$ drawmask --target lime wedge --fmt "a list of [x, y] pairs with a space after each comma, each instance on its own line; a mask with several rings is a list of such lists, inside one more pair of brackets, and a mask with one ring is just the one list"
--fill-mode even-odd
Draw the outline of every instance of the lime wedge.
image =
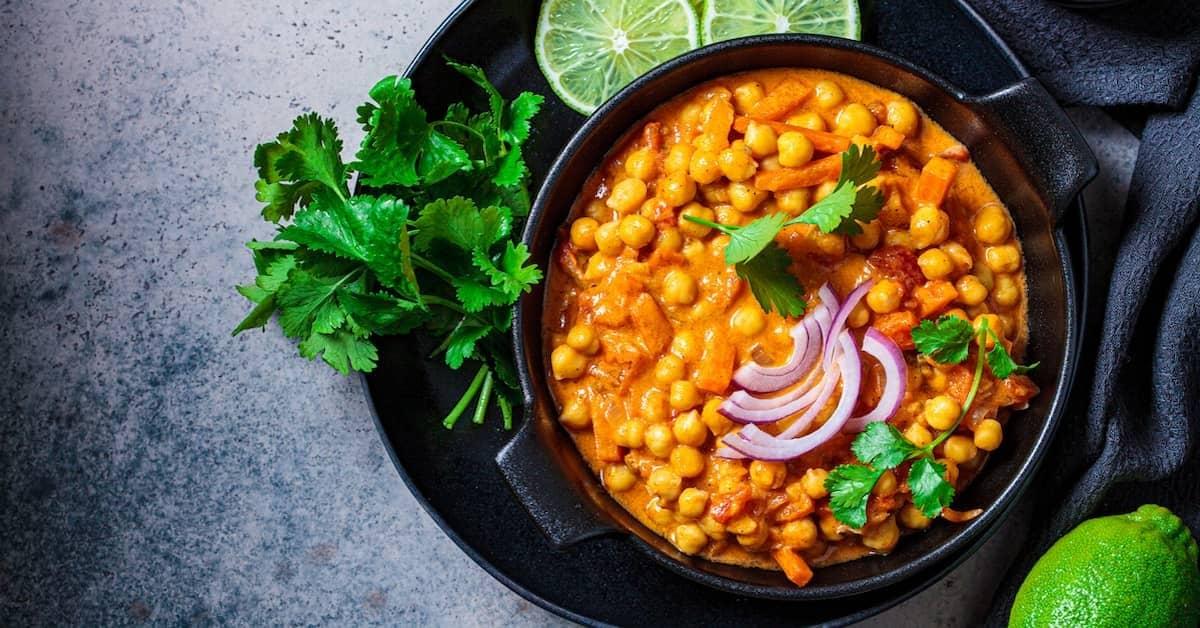
[[858, 0], [706, 0], [703, 8], [702, 23], [703, 40], [705, 44], [747, 36], [782, 33], [802, 33], [827, 35], [858, 40], [862, 37]]
[[546, 0], [541, 7], [534, 45], [537, 62], [553, 90], [569, 106], [580, 113], [589, 114], [620, 89], [656, 66], [699, 46], [699, 17], [687, 0]]

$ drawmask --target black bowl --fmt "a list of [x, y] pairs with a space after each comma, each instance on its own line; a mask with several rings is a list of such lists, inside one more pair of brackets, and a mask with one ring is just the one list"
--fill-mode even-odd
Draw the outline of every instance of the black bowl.
[[539, 288], [522, 298], [516, 309], [513, 338], [526, 402], [527, 420], [496, 460], [520, 501], [556, 546], [567, 546], [601, 534], [626, 534], [661, 564], [687, 578], [731, 593], [768, 599], [815, 600], [856, 595], [898, 583], [978, 546], [978, 541], [1006, 515], [1040, 463], [1064, 409], [1074, 372], [1078, 328], [1074, 272], [1060, 225], [1063, 212], [1098, 168], [1089, 148], [1056, 103], [1034, 79], [1027, 79], [983, 97], [972, 97], [925, 70], [871, 46], [847, 40], [805, 35], [772, 35], [718, 43], [677, 58], [633, 82], [591, 116], [555, 161], [538, 195], [522, 238], [537, 262], [548, 268], [552, 248], [586, 179], [637, 122], [663, 102], [708, 79], [741, 71], [774, 67], [812, 67], [842, 72], [907, 96], [969, 148], [976, 164], [1010, 209], [1025, 251], [1030, 329], [1027, 359], [1042, 363], [1032, 376], [1043, 392], [1009, 422], [1004, 447], [989, 456], [988, 468], [954, 501], [957, 509], [982, 508], [984, 514], [960, 526], [941, 521], [923, 533], [905, 537], [892, 553], [819, 569], [809, 586], [798, 589], [777, 572], [730, 566], [682, 555], [665, 540], [642, 525], [606, 494], [558, 423], [543, 369], [542, 334], [543, 291]]

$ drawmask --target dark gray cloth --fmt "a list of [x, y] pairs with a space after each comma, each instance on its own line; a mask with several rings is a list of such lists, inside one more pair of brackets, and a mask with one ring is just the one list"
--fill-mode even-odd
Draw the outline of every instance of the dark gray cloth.
[[1032, 565], [1056, 539], [1089, 516], [1129, 511], [1144, 503], [1158, 503], [1174, 510], [1200, 535], [1200, 229], [1200, 101], [1194, 76], [1200, 61], [1200, 10], [1191, 0], [1137, 1], [1120, 7], [1095, 11], [1070, 10], [1041, 0], [969, 0], [1063, 103], [1145, 107], [1146, 122], [1130, 189], [1122, 235], [1115, 250], [1091, 250], [1092, 270], [1110, 278], [1092, 295], [1078, 377], [1069, 410], [1034, 487], [1034, 529], [994, 600], [989, 624], [1004, 625], [1015, 593]]

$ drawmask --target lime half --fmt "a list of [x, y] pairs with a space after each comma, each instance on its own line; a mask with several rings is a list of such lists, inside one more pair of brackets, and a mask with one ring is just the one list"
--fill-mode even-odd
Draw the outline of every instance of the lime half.
[[688, 0], [546, 0], [541, 7], [534, 45], [538, 64], [553, 90], [566, 104], [580, 113], [589, 114], [623, 87], [658, 65], [699, 46], [699, 22], [697, 14]]
[[702, 27], [704, 44], [747, 36], [784, 33], [799, 33], [827, 35], [858, 40], [862, 37], [858, 0], [706, 0], [703, 8]]

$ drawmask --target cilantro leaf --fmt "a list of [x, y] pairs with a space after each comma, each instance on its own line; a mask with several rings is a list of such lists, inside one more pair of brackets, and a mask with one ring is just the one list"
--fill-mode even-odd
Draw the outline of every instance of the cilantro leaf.
[[447, 339], [445, 359], [446, 364], [455, 369], [459, 368], [468, 359], [477, 358], [476, 343], [488, 335], [492, 331], [487, 327], [471, 324], [463, 324], [456, 327]]
[[395, 296], [383, 291], [368, 293], [346, 290], [338, 293], [337, 300], [347, 317], [355, 326], [374, 334], [385, 335], [408, 333], [426, 322], [428, 314], [417, 302]]
[[882, 469], [893, 469], [919, 449], [911, 443], [892, 425], [885, 422], [875, 422], [867, 425], [865, 430], [852, 442], [852, 450], [859, 459], [875, 468]]
[[[847, 223], [853, 210], [857, 195], [854, 185], [844, 182], [840, 182], [833, 192], [814, 204], [797, 218], [797, 222], [815, 225], [822, 231], [826, 233], [840, 232], [843, 227], [843, 223]], [[852, 227], [847, 225], [845, 229], [852, 235], [859, 232], [861, 228], [856, 224]]]
[[378, 357], [377, 349], [369, 339], [361, 337], [346, 329], [339, 329], [331, 333], [317, 333], [299, 342], [299, 351], [302, 356], [311, 360], [320, 355], [325, 362], [342, 374], [348, 374], [350, 370], [365, 371], [373, 370], [377, 363]]
[[872, 147], [868, 146], [851, 145], [849, 149], [841, 154], [842, 166], [837, 185], [833, 192], [816, 203], [792, 222], [813, 224], [826, 233], [836, 233], [844, 235], [855, 235], [863, 232], [859, 223], [869, 222], [877, 217], [885, 199], [877, 188], [864, 185], [878, 174], [880, 164]]
[[481, 283], [473, 279], [465, 278], [455, 278], [453, 284], [458, 301], [462, 304], [464, 310], [469, 313], [478, 313], [491, 306], [508, 305], [513, 301], [506, 292]]
[[512, 216], [505, 208], [493, 206], [478, 209], [473, 201], [460, 197], [432, 201], [423, 208], [416, 222], [417, 231], [413, 238], [413, 247], [420, 252], [430, 252], [435, 241], [440, 240], [468, 253], [478, 249], [487, 249], [493, 244], [509, 236], [512, 226]]
[[760, 253], [769, 245], [773, 243], [776, 236], [787, 220], [787, 215], [780, 213], [773, 213], [761, 217], [735, 230], [726, 231], [730, 238], [729, 243], [725, 250], [726, 264], [735, 264], [747, 261]]
[[804, 288], [788, 270], [792, 260], [784, 250], [772, 242], [768, 247], [749, 259], [735, 265], [735, 270], [739, 277], [746, 281], [759, 304], [765, 312], [777, 311], [783, 316], [800, 317], [806, 310], [806, 302], [803, 298]]
[[479, 248], [473, 254], [473, 263], [490, 278], [493, 286], [509, 296], [509, 303], [515, 301], [521, 293], [530, 291], [533, 285], [542, 279], [542, 272], [534, 265], [526, 265], [530, 254], [523, 243], [514, 245], [511, 241], [506, 241], [505, 250], [500, 254], [498, 266]]
[[986, 358], [989, 368], [995, 376], [1001, 379], [1007, 378], [1013, 374], [1024, 374], [1039, 366], [1037, 362], [1027, 366], [1017, 364], [1005, 348], [999, 338], [995, 337], [994, 332], [990, 332], [994, 339], [994, 347], [986, 352]]
[[856, 186], [861, 186], [877, 176], [881, 165], [872, 146], [852, 144], [841, 156], [842, 168], [839, 177], [839, 181], [847, 181]]
[[337, 302], [337, 294], [357, 272], [353, 272], [341, 277], [318, 275], [304, 269], [294, 270], [288, 282], [281, 287], [277, 294], [277, 301], [280, 313], [279, 322], [286, 336], [304, 338], [316, 333], [330, 334], [345, 322], [345, 313]]
[[908, 478], [908, 484], [912, 494], [914, 504], [929, 518], [937, 517], [945, 507], [949, 506], [955, 494], [954, 488], [945, 478], [945, 466], [927, 457], [923, 457], [916, 461], [910, 468]]
[[426, 113], [417, 102], [409, 79], [390, 76], [378, 82], [369, 93], [374, 103], [366, 103], [358, 108], [359, 119], [367, 133], [361, 144], [353, 167], [361, 173], [361, 183], [378, 188], [390, 185], [413, 186], [441, 181], [454, 173], [471, 167], [471, 160], [465, 149], [452, 139], [431, 127], [427, 122]]
[[825, 487], [830, 495], [830, 507], [836, 519], [854, 528], [861, 528], [867, 523], [867, 505], [872, 489], [884, 471], [858, 464], [843, 464], [833, 469], [826, 478]]
[[544, 99], [541, 95], [529, 92], [524, 92], [519, 95], [507, 106], [502, 122], [503, 140], [511, 144], [521, 144], [530, 137], [531, 121], [540, 109]]
[[942, 364], [959, 364], [967, 358], [970, 344], [975, 335], [975, 330], [969, 322], [956, 316], [944, 315], [936, 321], [924, 320], [912, 331], [912, 337], [915, 345], [919, 352]]
[[498, 129], [503, 117], [504, 107], [504, 102], [503, 98], [496, 88], [490, 83], [482, 69], [476, 65], [458, 63], [448, 59], [447, 64], [462, 75], [472, 81], [484, 91], [488, 98], [490, 119], [494, 127]]
[[520, 146], [514, 146], [510, 151], [500, 158], [496, 171], [492, 178], [492, 182], [501, 187], [509, 187], [521, 184], [526, 178], [528, 171], [523, 159]]
[[277, 136], [275, 141], [260, 145], [255, 150], [254, 162], [260, 178], [256, 183], [256, 199], [266, 204], [262, 212], [265, 219], [274, 222], [290, 217], [297, 206], [307, 206], [315, 192], [323, 188], [343, 198], [348, 195], [345, 185], [347, 170], [340, 157], [342, 145], [332, 120], [323, 119], [314, 113], [295, 118], [291, 129]]

